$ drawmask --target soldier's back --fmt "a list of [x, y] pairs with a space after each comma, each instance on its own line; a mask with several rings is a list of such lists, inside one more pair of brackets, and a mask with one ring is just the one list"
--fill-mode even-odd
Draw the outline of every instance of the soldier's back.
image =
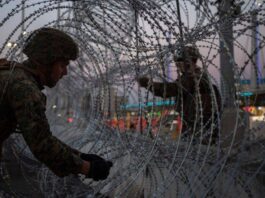
[[[36, 86], [30, 75], [25, 71], [22, 68], [16, 67], [21, 64], [14, 62], [7, 61], [4, 59], [0, 59], [0, 114], [0, 147], [2, 147], [2, 144], [4, 140], [8, 138], [11, 133], [15, 132], [16, 126], [17, 125], [16, 120], [16, 116], [14, 111], [11, 106], [10, 96], [13, 95], [20, 94], [13, 91], [13, 87], [17, 85], [19, 83], [25, 81], [23, 82], [28, 82], [29, 87], [30, 86]], [[1, 149], [0, 152], [1, 154]]]

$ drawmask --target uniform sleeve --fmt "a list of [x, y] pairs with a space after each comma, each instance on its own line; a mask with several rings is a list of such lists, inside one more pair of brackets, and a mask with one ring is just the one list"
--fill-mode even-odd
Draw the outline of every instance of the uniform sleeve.
[[149, 88], [148, 90], [152, 92], [155, 96], [164, 97], [168, 98], [169, 97], [173, 97], [177, 95], [178, 89], [178, 88], [176, 83], [162, 83], [154, 82]]
[[45, 97], [43, 93], [39, 90], [37, 86], [30, 81], [26, 80], [19, 82], [15, 83], [11, 86], [9, 88], [8, 94], [10, 103], [15, 113], [18, 125], [22, 132], [22, 134], [31, 151], [38, 160], [42, 162], [56, 174], [56, 175], [61, 177], [69, 175], [71, 173], [80, 173], [82, 161], [77, 154], [79, 153], [68, 146], [52, 135], [45, 113], [46, 105]]

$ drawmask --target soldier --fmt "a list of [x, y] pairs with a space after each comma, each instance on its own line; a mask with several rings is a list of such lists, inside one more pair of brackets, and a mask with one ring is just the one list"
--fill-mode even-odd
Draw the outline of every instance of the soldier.
[[113, 163], [93, 154], [84, 154], [68, 146], [52, 135], [45, 113], [46, 97], [41, 91], [45, 86], [54, 87], [59, 80], [67, 73], [67, 66], [70, 60], [75, 60], [78, 55], [78, 47], [71, 37], [63, 32], [52, 28], [42, 28], [35, 31], [29, 36], [23, 49], [23, 53], [27, 55], [28, 59], [21, 63], [14, 62], [3, 59], [0, 60], [0, 146], [2, 149], [2, 144], [11, 134], [15, 132], [16, 128], [21, 132], [27, 144], [34, 155], [38, 160], [42, 162], [59, 177], [63, 177], [68, 175], [81, 173], [97, 181], [106, 179]]
[[[200, 137], [200, 142], [207, 144], [216, 142], [219, 133], [218, 118], [221, 105], [221, 100], [219, 92], [216, 86], [211, 83], [206, 73], [201, 70], [196, 64], [200, 55], [197, 49], [192, 46], [184, 46], [184, 48], [174, 55], [174, 60], [178, 70], [179, 78], [174, 82], [164, 82], [166, 83], [153, 82], [147, 77], [140, 77], [138, 80], [139, 85], [151, 91], [154, 95], [167, 98], [170, 97], [175, 97], [177, 111], [182, 115], [182, 130], [183, 132], [182, 137], [186, 137], [190, 138], [195, 137]], [[204, 132], [202, 134], [200, 129]]]

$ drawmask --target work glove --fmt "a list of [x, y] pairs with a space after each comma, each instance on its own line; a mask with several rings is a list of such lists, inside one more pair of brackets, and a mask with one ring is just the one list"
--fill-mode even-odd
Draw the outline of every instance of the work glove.
[[86, 176], [87, 178], [91, 178], [96, 181], [103, 180], [104, 180], [108, 177], [111, 166], [112, 168], [113, 163], [110, 161], [106, 161], [106, 160], [102, 158], [97, 155], [91, 154], [82, 154], [80, 155], [81, 159], [91, 162], [90, 163], [90, 170], [88, 174]]
[[139, 77], [137, 80], [140, 86], [146, 88], [147, 88], [148, 84], [150, 80], [148, 77], [144, 76], [143, 77]]
[[90, 164], [90, 170], [86, 177], [91, 178], [96, 181], [103, 180], [104, 180], [108, 177], [110, 169], [112, 166], [113, 165], [111, 161], [91, 161]]
[[88, 162], [95, 161], [104, 161], [106, 160], [97, 155], [93, 154], [87, 154], [83, 153], [80, 155], [81, 159], [82, 159], [86, 161], [90, 161]]

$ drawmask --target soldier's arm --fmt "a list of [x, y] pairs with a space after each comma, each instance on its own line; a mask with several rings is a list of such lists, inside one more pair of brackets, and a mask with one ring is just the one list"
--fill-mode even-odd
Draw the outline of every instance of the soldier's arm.
[[178, 84], [169, 82], [165, 83], [161, 83], [155, 82], [147, 89], [150, 91], [156, 96], [168, 98], [169, 97], [173, 97], [177, 95], [178, 89], [177, 85]]
[[177, 95], [178, 90], [177, 83], [166, 82], [164, 83], [155, 82], [151, 82], [149, 78], [145, 77], [143, 77], [138, 79], [138, 82], [140, 86], [145, 88], [152, 92], [155, 96], [163, 97], [167, 98], [169, 97], [173, 97]]
[[88, 171], [89, 163], [85, 167], [83, 161], [71, 148], [64, 144], [51, 134], [50, 129], [45, 113], [45, 106], [44, 95], [35, 85], [29, 81], [25, 80], [13, 84], [8, 88], [8, 93], [10, 104], [14, 110], [19, 127], [21, 130], [24, 138], [30, 149], [36, 158], [42, 162], [50, 168], [56, 175], [61, 176], [66, 176], [72, 173], [80, 173], [84, 171]]

